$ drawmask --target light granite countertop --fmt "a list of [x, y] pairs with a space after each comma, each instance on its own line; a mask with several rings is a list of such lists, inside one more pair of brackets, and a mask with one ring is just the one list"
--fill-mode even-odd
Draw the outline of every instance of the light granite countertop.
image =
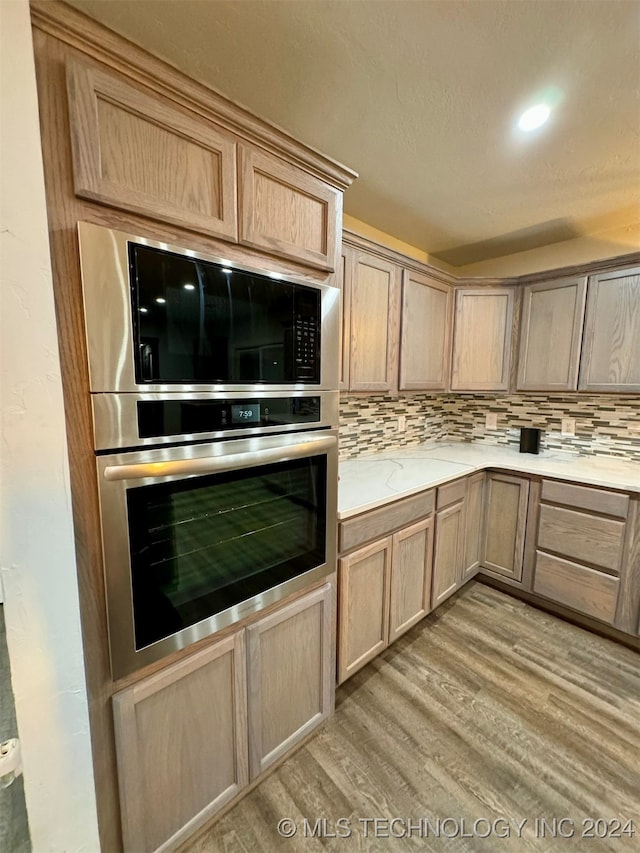
[[504, 469], [516, 472], [572, 481], [579, 483], [640, 493], [640, 463], [616, 458], [597, 456], [586, 457], [557, 451], [544, 451], [537, 455], [520, 453], [515, 448], [490, 445], [478, 442], [464, 443], [441, 442], [369, 455], [341, 462], [339, 466], [338, 518], [342, 520], [393, 501], [483, 469]]

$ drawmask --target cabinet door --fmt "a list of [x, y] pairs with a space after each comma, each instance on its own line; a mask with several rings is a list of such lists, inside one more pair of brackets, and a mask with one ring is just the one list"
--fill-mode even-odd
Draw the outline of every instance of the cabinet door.
[[456, 306], [454, 320], [454, 336], [451, 390], [508, 390], [512, 331], [514, 293], [513, 288], [503, 287], [472, 290], [460, 289], [456, 292]]
[[334, 585], [327, 584], [319, 589], [307, 594], [247, 628], [249, 744], [251, 779], [256, 777], [289, 750], [332, 713], [334, 702], [335, 666]]
[[78, 62], [72, 62], [67, 71], [75, 195], [229, 240], [237, 240], [236, 143], [234, 137], [209, 122], [138, 87], [112, 72]]
[[390, 536], [362, 548], [339, 560], [339, 609], [338, 632], [339, 636], [338, 653], [338, 683], [341, 683], [376, 656], [389, 644], [389, 596], [392, 541]]
[[467, 490], [465, 500], [465, 525], [464, 548], [463, 582], [474, 576], [479, 571], [481, 552], [481, 540], [483, 517], [484, 484], [485, 478], [484, 472], [470, 476], [467, 480]]
[[640, 267], [636, 268], [601, 274], [589, 277], [584, 339], [580, 376], [580, 390], [616, 392], [640, 392]]
[[362, 252], [354, 252], [346, 272], [350, 297], [349, 366], [349, 390], [354, 391], [374, 391], [391, 393], [397, 389], [399, 320], [399, 270], [395, 265]]
[[113, 705], [124, 846], [126, 850], [145, 851], [174, 846], [189, 836], [246, 785], [248, 780], [244, 632], [240, 632], [114, 695]]
[[524, 289], [517, 385], [518, 390], [560, 391], [577, 389], [578, 369], [584, 314], [586, 290], [586, 276], [527, 285]]
[[347, 266], [351, 261], [352, 250], [346, 247], [341, 252], [340, 262], [337, 274], [337, 282], [340, 289], [340, 340], [339, 363], [339, 391], [347, 391], [349, 386], [350, 312], [350, 290], [347, 286], [346, 275]]
[[452, 291], [449, 286], [429, 277], [405, 270], [403, 274], [400, 352], [400, 376], [399, 389], [404, 390], [444, 390], [448, 387], [450, 356]]
[[436, 607], [452, 594], [460, 585], [462, 574], [464, 554], [464, 502], [460, 501], [436, 513], [434, 569], [433, 573], [432, 607]]
[[285, 256], [325, 270], [336, 270], [338, 262], [338, 239], [342, 226], [342, 192], [299, 168], [271, 154], [241, 146], [240, 219], [240, 242], [251, 247]]
[[433, 542], [433, 517], [421, 521], [396, 533], [393, 537], [390, 601], [389, 643], [394, 640], [425, 616], [430, 611]]
[[522, 581], [524, 546], [529, 488], [529, 480], [508, 475], [489, 473], [486, 479], [484, 530], [482, 549], [482, 567], [518, 582]]

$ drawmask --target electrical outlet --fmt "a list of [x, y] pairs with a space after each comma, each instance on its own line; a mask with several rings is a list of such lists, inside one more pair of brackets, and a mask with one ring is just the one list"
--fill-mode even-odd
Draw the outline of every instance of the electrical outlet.
[[485, 425], [486, 429], [491, 430], [497, 430], [497, 413], [487, 412], [486, 414]]
[[569, 418], [565, 418], [567, 419], [562, 419], [561, 434], [565, 436], [575, 436], [575, 419]]
[[402, 432], [406, 431], [406, 415], [402, 414], [404, 415], [399, 415], [398, 418], [397, 427], [399, 432]]

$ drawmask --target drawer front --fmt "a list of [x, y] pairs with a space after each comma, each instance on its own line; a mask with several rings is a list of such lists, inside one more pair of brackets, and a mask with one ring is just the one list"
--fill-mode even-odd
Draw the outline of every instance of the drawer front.
[[438, 487], [437, 492], [437, 509], [439, 510], [462, 500], [465, 498], [466, 490], [466, 479], [461, 479], [454, 482]]
[[619, 575], [623, 549], [625, 526], [624, 522], [553, 506], [541, 505], [538, 539], [538, 546], [542, 549], [556, 552], [569, 558], [603, 567]]
[[339, 524], [339, 553], [345, 553], [365, 543], [381, 537], [391, 532], [414, 522], [432, 513], [434, 509], [435, 499], [434, 489], [398, 501], [344, 521]]
[[535, 592], [556, 602], [612, 625], [614, 619], [619, 585], [618, 579], [572, 562], [537, 551], [534, 587]]
[[621, 493], [603, 490], [547, 480], [543, 480], [542, 487], [541, 500], [553, 503], [561, 503], [572, 507], [600, 513], [626, 519], [629, 506], [629, 496]]

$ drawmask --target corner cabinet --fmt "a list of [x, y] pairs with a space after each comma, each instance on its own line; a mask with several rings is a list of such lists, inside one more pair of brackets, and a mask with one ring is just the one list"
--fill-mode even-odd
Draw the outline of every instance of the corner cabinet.
[[584, 318], [587, 277], [581, 276], [526, 285], [523, 290], [523, 299], [517, 381], [517, 390], [556, 391], [577, 390], [578, 370]]
[[497, 577], [506, 579], [519, 584], [523, 581], [524, 554], [530, 483], [528, 479], [510, 475], [490, 472], [486, 478], [484, 519], [481, 558], [482, 569]]
[[594, 275], [589, 277], [585, 326], [580, 377], [580, 390], [604, 392], [640, 392], [640, 267]]
[[510, 287], [488, 287], [475, 289], [460, 288], [456, 292], [454, 322], [454, 336], [452, 362], [451, 391], [504, 391], [509, 390], [511, 347], [514, 305], [514, 289]]
[[400, 269], [394, 264], [367, 253], [351, 249], [347, 247], [343, 290], [349, 306], [348, 323], [345, 333], [349, 351], [348, 362], [349, 367], [348, 390], [354, 392], [364, 391], [391, 394], [397, 391], [398, 350], [400, 299]]
[[124, 850], [151, 851], [175, 849], [267, 768], [307, 736], [333, 710], [335, 677], [334, 612], [335, 589], [329, 582], [208, 647], [113, 695], [113, 704]]
[[448, 388], [451, 344], [451, 317], [453, 298], [451, 287], [432, 278], [406, 269], [403, 273], [401, 318], [399, 390], [444, 390]]

